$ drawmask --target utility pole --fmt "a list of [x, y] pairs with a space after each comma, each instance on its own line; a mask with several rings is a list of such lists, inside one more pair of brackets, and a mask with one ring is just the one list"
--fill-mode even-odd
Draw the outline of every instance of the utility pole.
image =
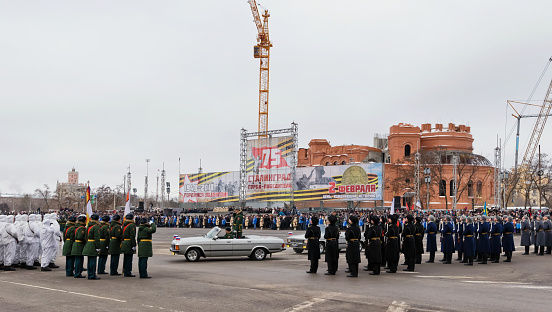
[[412, 204], [416, 205], [419, 200], [420, 196], [420, 153], [417, 151], [416, 150], [415, 157], [415, 188], [416, 198], [416, 202]]
[[456, 155], [455, 154], [452, 158], [453, 166], [453, 196], [454, 194], [453, 201], [453, 206], [452, 208], [454, 212], [457, 208], [457, 167], [459, 159], [460, 158]]
[[156, 192], [156, 196], [155, 200], [157, 206], [158, 204], [159, 198], [158, 194], [159, 196], [159, 171], [158, 169], [157, 175]]
[[425, 181], [426, 185], [427, 195], [427, 206], [426, 206], [429, 211], [429, 205], [430, 201], [429, 196], [429, 187], [431, 180], [431, 175], [430, 177], [431, 170], [428, 166], [427, 168], [424, 168]]
[[497, 147], [495, 148], [494, 167], [494, 200], [495, 208], [501, 208], [502, 206], [500, 202], [501, 201], [500, 190], [501, 185], [500, 182], [500, 177], [501, 155], [501, 150], [500, 146], [501, 146], [499, 141], [497, 137]]
[[161, 172], [161, 209], [165, 208], [164, 207], [164, 202], [165, 184], [165, 178], [164, 161], [163, 163], [163, 170]]
[[149, 165], [150, 159], [146, 159], [146, 164], [147, 170], [146, 168], [145, 184], [144, 195], [144, 199], [143, 197], [144, 205], [147, 201], [148, 193], [148, 187], [149, 169]]

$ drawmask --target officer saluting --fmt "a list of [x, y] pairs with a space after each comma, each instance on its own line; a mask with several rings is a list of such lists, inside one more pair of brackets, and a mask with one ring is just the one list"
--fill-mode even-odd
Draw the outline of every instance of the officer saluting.
[[141, 218], [140, 226], [139, 226], [137, 238], [138, 242], [138, 255], [139, 259], [138, 266], [139, 270], [140, 278], [151, 278], [147, 273], [147, 265], [148, 257], [153, 257], [152, 244], [152, 234], [156, 232], [156, 225], [151, 221], [148, 222], [148, 219], [144, 217], [145, 218]]
[[123, 230], [122, 235], [123, 239], [121, 248], [121, 252], [124, 254], [123, 267], [123, 273], [125, 277], [136, 277], [132, 273], [132, 266], [133, 254], [136, 253], [136, 226], [134, 223], [134, 215], [131, 213], [126, 215], [123, 224]]

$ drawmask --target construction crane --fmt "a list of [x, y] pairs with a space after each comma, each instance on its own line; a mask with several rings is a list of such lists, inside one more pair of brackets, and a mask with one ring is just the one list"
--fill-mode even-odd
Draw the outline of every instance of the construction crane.
[[[539, 113], [536, 117], [537, 118], [525, 153], [520, 167], [525, 168], [522, 173], [526, 174], [530, 174], [529, 170], [535, 153], [538, 148], [540, 139], [544, 129], [547, 120], [552, 108], [552, 81], [551, 81]], [[516, 171], [508, 194], [507, 202], [508, 201], [520, 178], [520, 174], [519, 171]], [[548, 62], [552, 62], [552, 58], [550, 58]]]
[[259, 87], [259, 101], [258, 124], [258, 132], [261, 133], [258, 137], [263, 138], [267, 137], [267, 134], [262, 135], [268, 130], [268, 108], [269, 86], [269, 71], [270, 49], [273, 46], [269, 39], [268, 18], [270, 15], [268, 10], [264, 10], [263, 19], [261, 23], [261, 17], [258, 10], [257, 5], [255, 0], [248, 0], [258, 32], [257, 39], [257, 45], [254, 46], [254, 58], [260, 58]]

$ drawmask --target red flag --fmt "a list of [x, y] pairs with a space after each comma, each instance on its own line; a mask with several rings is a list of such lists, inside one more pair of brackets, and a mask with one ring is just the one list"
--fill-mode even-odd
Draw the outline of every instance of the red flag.
[[409, 210], [410, 210], [410, 209], [407, 202], [404, 204], [406, 205], [406, 209]]

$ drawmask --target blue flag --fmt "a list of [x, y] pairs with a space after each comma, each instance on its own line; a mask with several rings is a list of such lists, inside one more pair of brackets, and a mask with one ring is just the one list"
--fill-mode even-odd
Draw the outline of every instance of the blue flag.
[[487, 216], [487, 212], [486, 201], [484, 202], [483, 215]]

